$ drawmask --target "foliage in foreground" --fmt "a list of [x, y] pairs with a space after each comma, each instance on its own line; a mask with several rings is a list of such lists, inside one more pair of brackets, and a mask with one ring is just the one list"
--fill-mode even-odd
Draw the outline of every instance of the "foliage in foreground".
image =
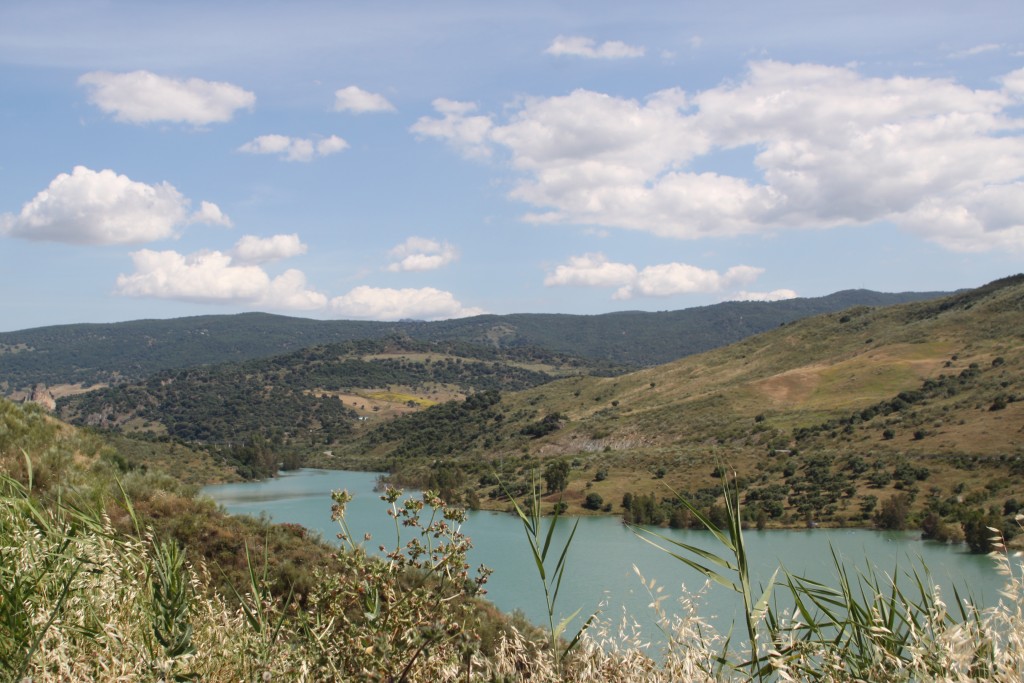
[[[739, 636], [718, 633], [698, 615], [699, 596], [687, 595], [677, 610], [666, 610], [667, 593], [647, 583], [663, 634], [664, 646], [645, 644], [630, 617], [621, 626], [597, 621], [568, 646], [558, 638], [570, 620], [557, 621], [555, 604], [560, 581], [573, 579], [566, 562], [571, 542], [560, 548], [550, 543], [556, 518], [544, 529], [536, 505], [520, 515], [548, 598], [549, 636], [546, 640], [487, 613], [478, 600], [488, 571], [472, 572], [466, 560], [470, 544], [459, 528], [463, 513], [431, 495], [403, 501], [395, 489], [385, 493], [395, 525], [395, 540], [373, 556], [353, 536], [345, 521], [346, 493], [334, 493], [334, 515], [341, 529], [342, 550], [313, 564], [313, 581], [292, 581], [292, 594], [277, 584], [269, 535], [261, 551], [246, 545], [243, 587], [225, 588], [223, 566], [206, 567], [192, 542], [184, 547], [162, 528], [158, 502], [168, 498], [167, 518], [180, 518], [170, 493], [147, 493], [141, 481], [127, 476], [118, 492], [121, 508], [115, 515], [103, 491], [112, 458], [98, 439], [66, 429], [37, 411], [0, 401], [0, 680], [65, 681], [164, 680], [245, 681], [633, 681], [726, 680], [1017, 681], [1024, 666], [1024, 579], [1017, 561], [1004, 552], [992, 555], [1007, 581], [1000, 604], [978, 610], [958, 595], [947, 605], [921, 567], [898, 585], [874, 575], [851, 574], [838, 562], [831, 586], [783, 573], [766, 587], [750, 584], [736, 487], [726, 488], [727, 512], [718, 524], [690, 504], [690, 512], [720, 541], [721, 555], [647, 535], [687, 564], [739, 593], [744, 606]], [[182, 537], [199, 540], [199, 526]], [[93, 462], [89, 472], [78, 461]]]
[[726, 554], [678, 555], [706, 569], [709, 577], [736, 588], [745, 597], [746, 640], [719, 635], [697, 615], [696, 600], [689, 596], [670, 616], [663, 592], [648, 584], [666, 641], [662, 652], [641, 641], [631, 621], [613, 629], [607, 622], [590, 627], [567, 655], [561, 645], [542, 645], [511, 627], [496, 635], [493, 647], [481, 648], [483, 625], [465, 601], [479, 593], [487, 571], [472, 573], [465, 560], [469, 542], [458, 529], [462, 514], [433, 496], [402, 501], [397, 491], [388, 491], [397, 542], [382, 558], [370, 557], [352, 537], [345, 523], [346, 493], [334, 494], [334, 512], [346, 549], [303, 602], [276, 599], [267, 588], [261, 556], [249, 556], [249, 588], [232, 601], [202, 588], [210, 582], [206, 568], [190, 562], [179, 546], [144, 533], [134, 536], [118, 533], [100, 510], [64, 497], [44, 506], [28, 484], [3, 476], [0, 480], [0, 670], [3, 679], [43, 681], [144, 680], [301, 680], [472, 681], [833, 680], [914, 681], [1018, 680], [1024, 663], [1024, 580], [1007, 555], [995, 556], [1008, 581], [1001, 604], [982, 611], [961, 603], [950, 609], [919, 573], [913, 594], [869, 578], [851, 577], [841, 569], [836, 587], [787, 576], [777, 583], [795, 602], [789, 615], [770, 608], [763, 589], [754, 591], [745, 577], [745, 553], [739, 526], [718, 531]]

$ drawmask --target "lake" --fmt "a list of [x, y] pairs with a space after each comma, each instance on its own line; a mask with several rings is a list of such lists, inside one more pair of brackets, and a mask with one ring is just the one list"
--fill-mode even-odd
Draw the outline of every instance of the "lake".
[[[969, 554], [963, 546], [947, 546], [919, 540], [919, 532], [885, 532], [861, 529], [747, 530], [744, 536], [756, 580], [767, 581], [780, 563], [792, 572], [834, 584], [830, 545], [849, 567], [901, 575], [924, 562], [952, 610], [954, 583], [963, 594], [969, 592], [980, 606], [995, 604], [1003, 581], [989, 557]], [[639, 538], [616, 517], [579, 517], [579, 526], [568, 556], [568, 570], [557, 602], [562, 614], [571, 614], [581, 607], [584, 615], [601, 608], [603, 618], [619, 622], [624, 612], [638, 622], [645, 637], [658, 641], [650, 595], [633, 567], [671, 596], [664, 606], [671, 609], [684, 591], [698, 591], [705, 583], [702, 575]], [[332, 541], [339, 529], [330, 516], [330, 491], [344, 488], [355, 496], [346, 513], [354, 538], [373, 535], [366, 547], [395, 546], [395, 527], [375, 489], [377, 473], [303, 469], [260, 482], [208, 486], [201, 490], [232, 514], [265, 515], [275, 522], [298, 523]], [[488, 598], [505, 612], [520, 610], [537, 625], [546, 623], [546, 611], [542, 589], [520, 521], [511, 514], [480, 511], [470, 513], [462, 528], [474, 543], [469, 560], [474, 567], [482, 563], [495, 571], [487, 585]], [[739, 614], [740, 596], [716, 585], [699, 599], [700, 613], [724, 632]], [[695, 530], [657, 529], [658, 533], [722, 554], [709, 533]], [[563, 542], [576, 518], [562, 517], [557, 535]], [[777, 592], [781, 605], [788, 606], [781, 592]]]

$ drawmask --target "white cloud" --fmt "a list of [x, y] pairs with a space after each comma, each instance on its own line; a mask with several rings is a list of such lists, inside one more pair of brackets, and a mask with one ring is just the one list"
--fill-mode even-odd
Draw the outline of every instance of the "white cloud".
[[335, 91], [335, 101], [334, 110], [339, 111], [347, 111], [355, 113], [382, 112], [393, 112], [396, 108], [384, 96], [366, 91], [356, 86], [350, 86]]
[[451, 245], [420, 237], [410, 237], [406, 241], [392, 249], [389, 253], [392, 258], [397, 259], [388, 265], [387, 270], [394, 272], [435, 270], [455, 261], [458, 257], [458, 251]]
[[[509, 153], [512, 167], [522, 175], [509, 196], [537, 208], [525, 218], [535, 223], [568, 223], [639, 230], [674, 238], [727, 237], [770, 231], [892, 223], [952, 250], [1024, 249], [1024, 213], [1017, 208], [1024, 193], [1024, 121], [1015, 110], [1024, 93], [1024, 78], [1019, 71], [1006, 75], [999, 89], [972, 89], [949, 80], [921, 78], [867, 78], [851, 68], [766, 61], [752, 63], [744, 79], [688, 95], [674, 88], [638, 101], [580, 89], [566, 96], [527, 99], [516, 105], [503, 123], [474, 113], [470, 103], [438, 109], [444, 118], [421, 119], [413, 129], [422, 136], [439, 138], [481, 157], [500, 147]], [[746, 173], [697, 170], [714, 168], [716, 151], [748, 150], [753, 162]]]
[[1004, 92], [1010, 96], [1020, 100], [1024, 100], [1024, 68], [1013, 71], [1002, 78]]
[[419, 289], [396, 289], [361, 286], [355, 288], [348, 293], [330, 300], [330, 309], [339, 316], [360, 319], [383, 320], [399, 320], [404, 319], [435, 320], [467, 317], [482, 314], [482, 309], [465, 307], [449, 292], [427, 287]]
[[322, 157], [340, 152], [349, 147], [348, 143], [340, 137], [333, 135], [315, 142], [309, 139], [273, 134], [258, 136], [258, 137], [244, 144], [237, 149], [241, 152], [255, 154], [276, 154], [288, 161], [309, 162], [316, 156]]
[[998, 44], [989, 43], [979, 45], [963, 50], [949, 54], [951, 58], [963, 58], [970, 57], [988, 52], [1000, 50], [1002, 46]]
[[545, 51], [548, 54], [559, 56], [576, 56], [594, 59], [609, 59], [632, 58], [643, 56], [645, 51], [643, 47], [630, 46], [620, 41], [607, 41], [599, 45], [591, 38], [580, 36], [563, 36], [559, 35]]
[[315, 310], [325, 308], [328, 300], [324, 294], [308, 288], [305, 274], [297, 269], [288, 269], [278, 276], [270, 280], [269, 287], [259, 301], [255, 302], [257, 306], [281, 310]]
[[307, 252], [307, 245], [301, 242], [298, 234], [280, 234], [265, 238], [249, 235], [243, 236], [236, 244], [231, 254], [234, 261], [247, 264], [255, 264], [269, 262], [293, 257]]
[[190, 222], [216, 225], [220, 225], [224, 227], [232, 227], [232, 222], [230, 218], [224, 214], [217, 205], [207, 201], [201, 201], [200, 205], [200, 209], [193, 213], [190, 218]]
[[409, 129], [419, 136], [439, 138], [449, 143], [466, 156], [472, 158], [481, 158], [489, 155], [488, 136], [493, 125], [491, 117], [482, 115], [469, 115], [477, 109], [475, 104], [439, 98], [433, 101], [434, 110], [443, 115], [441, 119], [422, 117]]
[[794, 290], [788, 289], [779, 289], [768, 292], [755, 292], [741, 291], [730, 297], [729, 300], [736, 301], [747, 301], [768, 302], [792, 299], [798, 296]]
[[669, 263], [646, 267], [639, 272], [634, 282], [619, 289], [614, 295], [614, 299], [628, 299], [637, 296], [668, 296], [682, 294], [717, 292], [739, 285], [748, 284], [764, 272], [763, 269], [742, 265], [729, 268], [724, 274], [683, 263]]
[[316, 151], [319, 156], [325, 156], [343, 151], [349, 147], [349, 144], [343, 139], [335, 135], [332, 135], [316, 142]]
[[603, 254], [593, 253], [577, 257], [570, 257], [569, 262], [557, 266], [554, 271], [545, 278], [544, 282], [545, 286], [589, 286], [593, 287], [622, 286], [635, 281], [637, 274], [637, 269], [634, 265], [609, 262]]
[[557, 266], [545, 279], [544, 285], [552, 286], [619, 287], [612, 298], [619, 299], [629, 299], [638, 296], [668, 296], [682, 294], [716, 292], [755, 281], [765, 271], [760, 268], [742, 265], [731, 267], [723, 274], [716, 271], [677, 262], [650, 266], [639, 269], [632, 264], [610, 262], [603, 254], [593, 253], [570, 258], [568, 263]]
[[111, 170], [94, 171], [83, 166], [76, 166], [71, 174], [61, 173], [43, 190], [23, 206], [20, 214], [0, 214], [0, 232], [19, 238], [81, 244], [136, 244], [175, 236], [184, 225], [196, 222], [230, 226], [230, 221], [215, 204], [203, 201], [199, 210], [189, 216], [188, 210], [190, 203], [175, 187], [166, 182], [150, 185], [132, 180]]
[[138, 124], [159, 121], [187, 123], [198, 126], [229, 121], [238, 109], [252, 109], [256, 99], [254, 94], [230, 83], [207, 81], [195, 78], [181, 80], [164, 77], [143, 70], [119, 74], [100, 71], [85, 73], [78, 79], [78, 83], [88, 88], [90, 101], [105, 112], [113, 114], [118, 121]]
[[288, 270], [273, 279], [259, 265], [234, 265], [231, 255], [216, 251], [200, 252], [186, 256], [174, 251], [156, 251], [144, 249], [131, 254], [136, 272], [129, 275], [119, 275], [116, 284], [117, 293], [128, 296], [145, 297], [212, 303], [241, 304], [254, 307], [284, 310], [311, 310], [324, 308], [327, 303], [327, 296], [307, 288], [305, 275], [297, 270]]

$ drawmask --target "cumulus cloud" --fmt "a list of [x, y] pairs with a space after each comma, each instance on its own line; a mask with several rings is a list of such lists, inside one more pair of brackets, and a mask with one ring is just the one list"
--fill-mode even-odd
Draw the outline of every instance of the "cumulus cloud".
[[257, 137], [239, 147], [237, 151], [253, 154], [271, 154], [278, 155], [288, 161], [297, 161], [306, 162], [310, 161], [316, 156], [322, 157], [341, 152], [350, 146], [344, 139], [334, 135], [316, 141], [304, 138], [295, 138], [283, 135], [271, 134]]
[[639, 269], [632, 264], [610, 262], [603, 254], [593, 253], [570, 258], [568, 263], [559, 265], [545, 278], [544, 285], [552, 286], [619, 287], [612, 298], [619, 299], [628, 299], [638, 296], [668, 296], [680, 294], [719, 292], [736, 286], [748, 284], [756, 280], [765, 270], [759, 268], [742, 265], [731, 267], [723, 274], [716, 271], [678, 262], [649, 266]]
[[544, 280], [545, 286], [588, 286], [592, 287], [623, 286], [636, 280], [637, 270], [634, 265], [609, 262], [603, 254], [597, 253], [589, 253], [576, 257], [570, 257], [568, 264], [560, 264]]
[[279, 234], [266, 238], [250, 235], [243, 236], [236, 244], [231, 254], [234, 261], [247, 264], [259, 264], [293, 257], [307, 252], [307, 245], [301, 242], [298, 234]]
[[[519, 178], [509, 196], [537, 208], [525, 217], [535, 223], [569, 223], [638, 230], [673, 238], [731, 237], [768, 231], [867, 225], [887, 220], [953, 251], [1024, 249], [1024, 213], [1018, 208], [1024, 193], [1024, 139], [1018, 133], [1024, 123], [1016, 108], [1024, 96], [1024, 78], [1019, 71], [1005, 76], [998, 89], [972, 89], [952, 81], [926, 78], [867, 78], [852, 68], [767, 61], [752, 63], [743, 79], [691, 94], [672, 88], [638, 101], [581, 89], [559, 97], [529, 98], [515, 105], [503, 121], [476, 113], [471, 103], [434, 103], [441, 117], [423, 118], [412, 128], [418, 135], [444, 140], [469, 156], [484, 157], [496, 148], [506, 151]], [[718, 151], [748, 151], [752, 162], [746, 173], [713, 171]]]
[[1010, 96], [1020, 100], [1024, 100], [1024, 68], [1013, 71], [1002, 78], [1004, 92]]
[[354, 113], [385, 112], [393, 112], [396, 108], [384, 96], [364, 90], [356, 86], [350, 86], [335, 91], [335, 111], [346, 111]]
[[195, 222], [230, 226], [230, 219], [213, 203], [202, 201], [199, 211], [189, 214], [190, 202], [171, 184], [164, 182], [152, 185], [132, 180], [111, 170], [95, 171], [83, 166], [77, 166], [68, 174], [59, 174], [48, 186], [23, 206], [19, 214], [0, 214], [0, 232], [19, 238], [81, 244], [137, 244], [176, 236], [182, 227]]
[[763, 269], [742, 265], [729, 268], [724, 274], [683, 263], [669, 263], [645, 267], [638, 274], [634, 282], [619, 289], [614, 295], [614, 299], [628, 299], [637, 296], [656, 296], [661, 297], [682, 294], [717, 292], [739, 285], [748, 284], [764, 272]]
[[484, 310], [464, 306], [449, 292], [428, 287], [419, 289], [396, 289], [359, 286], [344, 295], [330, 299], [330, 310], [340, 317], [377, 320], [399, 320], [403, 319], [436, 320], [466, 317], [482, 314]]
[[328, 137], [321, 139], [316, 142], [316, 151], [319, 156], [325, 156], [343, 151], [349, 147], [348, 142], [334, 134]]
[[729, 300], [740, 301], [771, 302], [792, 299], [798, 296], [794, 290], [788, 289], [778, 289], [768, 292], [755, 292], [741, 291], [730, 297]]
[[190, 222], [195, 222], [228, 227], [232, 227], [233, 224], [229, 217], [225, 215], [217, 205], [207, 201], [202, 201], [198, 210], [191, 215]]
[[477, 108], [475, 104], [439, 98], [432, 102], [435, 111], [442, 115], [442, 118], [421, 117], [410, 129], [413, 133], [425, 137], [440, 138], [455, 147], [464, 155], [471, 158], [485, 157], [489, 155], [488, 136], [493, 126], [493, 122], [489, 116], [473, 114]]
[[305, 275], [300, 271], [291, 269], [272, 279], [260, 266], [234, 263], [231, 255], [216, 251], [207, 251], [186, 255], [173, 251], [157, 251], [144, 249], [131, 254], [135, 271], [128, 275], [119, 275], [116, 282], [116, 292], [125, 296], [148, 297], [210, 303], [227, 303], [282, 310], [311, 310], [324, 308], [328, 302], [325, 295], [308, 288]]
[[598, 45], [593, 39], [581, 36], [565, 36], [559, 35], [545, 51], [548, 54], [559, 56], [575, 56], [594, 59], [615, 59], [640, 57], [644, 55], [645, 49], [641, 47], [632, 46], [620, 41], [607, 41]]
[[229, 121], [239, 109], [252, 109], [256, 99], [254, 94], [230, 83], [205, 81], [197, 78], [182, 80], [160, 76], [146, 71], [137, 71], [119, 74], [101, 71], [85, 73], [77, 82], [89, 89], [89, 101], [119, 121], [138, 124], [160, 121], [186, 123], [198, 126]]
[[425, 271], [438, 269], [458, 259], [458, 252], [452, 245], [414, 236], [394, 248], [389, 252], [394, 261], [388, 265], [387, 270], [394, 272], [411, 271]]

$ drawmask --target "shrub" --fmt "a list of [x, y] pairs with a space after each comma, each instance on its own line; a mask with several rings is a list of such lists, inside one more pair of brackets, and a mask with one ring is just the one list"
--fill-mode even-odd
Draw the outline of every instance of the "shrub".
[[900, 530], [905, 529], [910, 509], [910, 504], [911, 500], [909, 495], [905, 493], [897, 493], [884, 502], [880, 510], [875, 516], [875, 524], [878, 528], [893, 530]]

